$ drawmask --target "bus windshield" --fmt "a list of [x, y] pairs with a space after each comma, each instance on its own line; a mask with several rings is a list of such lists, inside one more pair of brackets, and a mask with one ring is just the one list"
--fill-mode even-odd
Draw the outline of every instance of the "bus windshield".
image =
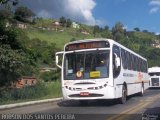
[[78, 52], [70, 53], [66, 53], [64, 59], [64, 80], [69, 80], [90, 79], [105, 78], [109, 77], [109, 50], [99, 50], [95, 51], [88, 51]]

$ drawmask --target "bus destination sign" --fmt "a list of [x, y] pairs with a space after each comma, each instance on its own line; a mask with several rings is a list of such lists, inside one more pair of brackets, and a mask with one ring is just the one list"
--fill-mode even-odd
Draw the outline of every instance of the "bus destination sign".
[[65, 47], [65, 50], [68, 51], [78, 50], [85, 49], [100, 48], [104, 48], [109, 47], [109, 43], [106, 41], [95, 41], [91, 42], [86, 42], [78, 43], [70, 44]]

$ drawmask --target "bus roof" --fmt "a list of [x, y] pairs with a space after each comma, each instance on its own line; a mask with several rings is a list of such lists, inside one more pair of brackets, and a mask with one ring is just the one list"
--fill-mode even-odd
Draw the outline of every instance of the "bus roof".
[[160, 72], [160, 67], [156, 66], [153, 67], [149, 68], [148, 69], [148, 73], [156, 72]]
[[138, 54], [126, 47], [115, 41], [111, 39], [101, 38], [93, 38], [95, 39], [90, 39], [78, 40], [71, 42], [70, 42], [66, 44], [65, 43], [64, 50], [66, 46], [71, 44], [78, 43], [86, 42], [99, 41], [108, 41], [112, 44], [115, 44], [119, 46], [124, 49], [125, 49], [130, 52], [143, 59], [147, 61], [147, 59]]

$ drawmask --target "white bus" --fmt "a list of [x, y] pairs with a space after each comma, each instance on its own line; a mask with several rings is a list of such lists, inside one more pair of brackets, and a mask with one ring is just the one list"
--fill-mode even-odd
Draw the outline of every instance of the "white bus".
[[148, 68], [148, 73], [150, 76], [150, 86], [148, 87], [160, 87], [160, 67], [150, 67], [152, 68]]
[[[143, 95], [144, 91], [148, 88], [149, 84], [149, 80], [147, 60], [129, 49], [111, 39], [106, 39], [100, 38], [102, 39], [89, 39], [76, 41], [68, 43], [64, 47], [64, 51], [56, 53], [56, 64], [61, 70], [61, 75], [62, 91], [64, 99], [70, 100], [69, 99], [82, 101], [94, 99], [118, 99], [122, 104], [126, 102], [127, 96], [137, 93]], [[59, 64], [59, 57], [62, 53], [62, 63]]]

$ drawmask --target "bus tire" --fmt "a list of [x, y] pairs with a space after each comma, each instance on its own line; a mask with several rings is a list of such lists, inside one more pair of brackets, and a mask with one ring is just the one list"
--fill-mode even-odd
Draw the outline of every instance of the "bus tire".
[[127, 100], [127, 89], [125, 85], [123, 85], [122, 90], [122, 97], [120, 98], [119, 99], [120, 104], [125, 104]]
[[139, 96], [143, 96], [144, 94], [144, 84], [142, 83], [141, 87], [141, 91], [139, 92]]

